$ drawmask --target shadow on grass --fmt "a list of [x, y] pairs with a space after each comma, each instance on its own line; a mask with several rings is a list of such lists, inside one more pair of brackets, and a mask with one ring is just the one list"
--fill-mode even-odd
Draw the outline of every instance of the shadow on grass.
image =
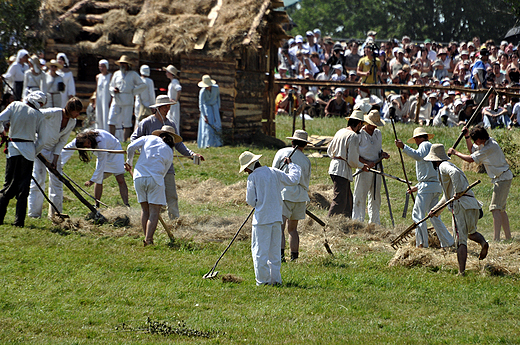
[[336, 268], [345, 268], [343, 269], [349, 268], [349, 267], [348, 263], [344, 262], [341, 260], [335, 257], [329, 256], [321, 258], [320, 257], [319, 264], [325, 267]]

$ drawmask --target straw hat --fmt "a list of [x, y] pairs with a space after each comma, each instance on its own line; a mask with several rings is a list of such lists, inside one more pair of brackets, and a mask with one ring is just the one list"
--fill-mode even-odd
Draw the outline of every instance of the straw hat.
[[425, 129], [422, 127], [418, 127], [414, 129], [414, 130], [412, 138], [408, 139], [407, 142], [407, 143], [411, 144], [415, 143], [415, 142], [414, 138], [425, 135], [428, 135], [428, 140], [432, 139], [434, 136], [434, 134], [427, 133]]
[[90, 100], [94, 100], [93, 99], [95, 100], [97, 96], [96, 97], [96, 92], [95, 90], [90, 98]]
[[29, 60], [33, 66], [35, 72], [40, 73], [41, 73], [42, 69], [41, 70], [41, 65], [39, 59], [36, 55], [34, 55], [30, 57]]
[[362, 111], [358, 109], [354, 109], [350, 115], [350, 116], [344, 118], [348, 120], [350, 119], [353, 119], [358, 120], [364, 122], [364, 115], [363, 111]]
[[171, 101], [169, 97], [166, 95], [160, 95], [156, 97], [156, 101], [155, 104], [151, 105], [150, 108], [156, 108], [160, 107], [164, 105], [173, 105], [177, 103], [175, 101]]
[[63, 67], [64, 66], [55, 59], [50, 60], [52, 61], [46, 63], [46, 66], [50, 68], [52, 66], [54, 66], [58, 68], [58, 69], [62, 69]]
[[302, 130], [296, 130], [293, 135], [292, 137], [286, 137], [287, 139], [294, 140], [304, 141], [305, 142], [310, 143], [312, 142], [308, 141], [308, 134], [306, 131]]
[[166, 71], [177, 77], [178, 75], [178, 69], [172, 65], [168, 65], [167, 67], [162, 67], [162, 70], [165, 71]]
[[118, 61], [115, 61], [115, 64], [119, 66], [121, 63], [125, 63], [129, 65], [130, 66], [132, 66], [132, 62], [130, 58], [126, 55], [122, 55]]
[[201, 80], [198, 84], [199, 87], [209, 87], [216, 84], [216, 81], [212, 79], [211, 78], [209, 75], [204, 75], [202, 78], [202, 82]]
[[385, 125], [381, 120], [379, 111], [374, 109], [369, 112], [368, 115], [364, 115], [364, 122], [365, 122], [370, 125], [376, 126], [377, 127], [381, 127]]
[[243, 172], [247, 167], [253, 163], [257, 162], [262, 156], [263, 155], [256, 155], [251, 152], [247, 151], [245, 151], [240, 155], [239, 160], [240, 168], [239, 173]]
[[173, 126], [163, 125], [161, 129], [153, 131], [152, 134], [153, 135], [159, 136], [161, 134], [165, 133], [169, 134], [173, 137], [174, 141], [174, 143], [178, 143], [183, 141], [182, 137], [177, 134]]
[[445, 151], [444, 145], [442, 144], [433, 144], [430, 149], [430, 151], [428, 155], [424, 157], [424, 161], [438, 161], [436, 162], [450, 160], [450, 157], [448, 157]]

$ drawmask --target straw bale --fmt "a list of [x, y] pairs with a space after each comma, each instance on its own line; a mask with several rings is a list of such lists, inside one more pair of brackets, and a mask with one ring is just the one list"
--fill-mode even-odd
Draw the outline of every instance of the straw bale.
[[114, 9], [103, 15], [104, 22], [101, 24], [94, 25], [94, 29], [99, 35], [104, 35], [109, 43], [116, 44], [121, 44], [127, 46], [132, 46], [132, 40], [135, 29], [135, 17], [129, 15], [127, 11], [123, 9]]
[[70, 17], [64, 19], [59, 25], [56, 31], [54, 31], [55, 35], [62, 39], [67, 43], [74, 43], [76, 38], [82, 30], [82, 26], [76, 21]]
[[191, 179], [179, 181], [177, 184], [177, 190], [180, 199], [184, 200], [193, 205], [200, 204], [206, 204], [210, 202], [217, 204], [246, 205], [247, 204], [245, 200], [247, 183], [245, 180], [236, 183], [232, 185], [225, 185], [217, 179], [210, 178], [206, 180]]

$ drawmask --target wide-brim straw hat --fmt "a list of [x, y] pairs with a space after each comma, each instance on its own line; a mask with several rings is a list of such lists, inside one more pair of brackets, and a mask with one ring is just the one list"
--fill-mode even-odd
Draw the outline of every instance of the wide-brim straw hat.
[[292, 137], [286, 137], [287, 139], [294, 140], [303, 141], [309, 143], [311, 143], [312, 142], [308, 141], [308, 134], [306, 131], [302, 130], [295, 130], [295, 131]]
[[450, 157], [448, 157], [445, 151], [444, 145], [442, 144], [433, 144], [430, 149], [430, 151], [428, 155], [424, 157], [424, 161], [438, 161], [436, 162], [450, 160]]
[[55, 59], [53, 59], [51, 60], [50, 61], [46, 63], [46, 66], [50, 68], [52, 66], [54, 66], [58, 68], [58, 69], [62, 69], [63, 67], [64, 66]]
[[362, 111], [358, 109], [354, 109], [350, 115], [350, 116], [344, 118], [348, 120], [350, 119], [353, 119], [358, 120], [364, 122], [364, 115], [363, 111]]
[[162, 67], [162, 70], [165, 71], [169, 72], [170, 73], [175, 76], [178, 76], [178, 70], [175, 66], [171, 65], [166, 66], [168, 67]]
[[171, 100], [170, 99], [167, 95], [160, 95], [156, 97], [156, 100], [155, 104], [151, 105], [150, 104], [150, 108], [157, 108], [166, 105], [172, 105], [176, 104], [176, 102]]
[[183, 141], [182, 137], [177, 134], [174, 128], [174, 127], [168, 125], [164, 125], [160, 130], [156, 130], [152, 132], [152, 135], [160, 136], [158, 135], [165, 133], [169, 134], [173, 137], [174, 141], [174, 143], [178, 143]]
[[385, 125], [384, 122], [381, 121], [380, 113], [379, 111], [374, 109], [375, 110], [372, 110], [368, 113], [369, 114], [364, 116], [364, 122], [370, 125], [376, 126], [377, 127], [381, 127]]
[[115, 61], [115, 64], [119, 66], [121, 63], [125, 63], [131, 66], [133, 65], [133, 64], [130, 58], [126, 55], [122, 55], [118, 61]]
[[414, 129], [413, 136], [407, 140], [407, 143], [412, 144], [416, 143], [415, 142], [414, 138], [425, 135], [428, 135], [428, 140], [432, 139], [434, 136], [434, 134], [427, 133], [425, 129], [422, 127], [418, 127]]
[[39, 59], [36, 55], [34, 55], [28, 59], [30, 60], [30, 61], [33, 66], [34, 70], [38, 73], [41, 73], [42, 71], [41, 65]]
[[204, 75], [202, 78], [202, 79], [198, 84], [199, 87], [209, 87], [216, 84], [216, 81], [212, 79], [211, 78], [209, 75]]
[[258, 161], [262, 156], [263, 155], [256, 155], [251, 152], [247, 151], [245, 151], [240, 155], [239, 160], [240, 168], [239, 173], [243, 172], [247, 167], [253, 163]]

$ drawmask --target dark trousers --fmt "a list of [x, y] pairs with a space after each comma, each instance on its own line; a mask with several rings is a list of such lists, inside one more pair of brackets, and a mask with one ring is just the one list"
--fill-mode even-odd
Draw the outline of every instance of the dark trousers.
[[15, 215], [15, 220], [14, 225], [23, 227], [27, 210], [27, 201], [30, 189], [30, 185], [33, 167], [34, 162], [28, 160], [21, 155], [8, 158], [6, 162], [5, 181], [3, 188], [0, 192], [0, 224], [3, 224], [9, 202], [12, 198], [16, 197], [17, 201]]
[[335, 175], [330, 175], [333, 182], [333, 199], [328, 212], [328, 217], [338, 214], [342, 214], [346, 217], [351, 218], [352, 216], [353, 202], [353, 197], [352, 193], [350, 189], [350, 181], [342, 177]]

